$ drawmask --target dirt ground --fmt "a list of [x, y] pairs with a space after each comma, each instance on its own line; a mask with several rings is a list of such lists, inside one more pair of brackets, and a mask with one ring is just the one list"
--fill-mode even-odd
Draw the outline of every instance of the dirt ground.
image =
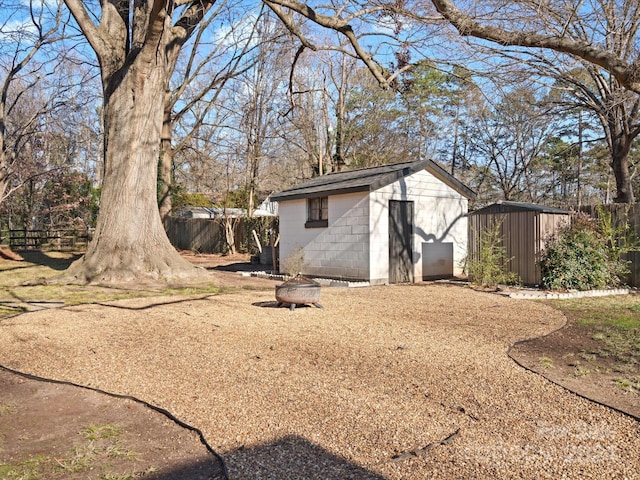
[[599, 344], [593, 337], [593, 327], [578, 324], [570, 319], [564, 327], [545, 336], [516, 343], [510, 350], [509, 355], [521, 365], [570, 390], [591, 400], [619, 410], [640, 420], [640, 397], [636, 391], [617, 387], [615, 381], [620, 375], [615, 359], [592, 355], [589, 353], [598, 350]]
[[[224, 463], [203, 440], [201, 434], [168, 415], [132, 398], [122, 398], [96, 390], [24, 376], [6, 369], [0, 369], [0, 480], [16, 480], [21, 478], [122, 480], [140, 478], [159, 480], [196, 479], [229, 479]], [[515, 344], [508, 354], [520, 364], [581, 395], [640, 418], [640, 403], [636, 394], [626, 393], [612, 386], [611, 379], [596, 375], [575, 376], [576, 363], [571, 361], [572, 352], [584, 351], [590, 341], [584, 328], [570, 323], [563, 328], [546, 336]], [[260, 278], [241, 276], [233, 270], [257, 268], [246, 263], [246, 257], [186, 256], [189, 260], [203, 267], [215, 269], [222, 286], [230, 290], [245, 289], [268, 293], [279, 282]], [[87, 431], [118, 425], [118, 433], [112, 436], [90, 435]], [[549, 358], [555, 368], [545, 368], [540, 358]], [[473, 422], [478, 420], [472, 413], [456, 407]], [[398, 458], [405, 454], [416, 457], [415, 451], [399, 453]], [[397, 351], [403, 351], [408, 347], [399, 343]], [[290, 448], [295, 447], [295, 439], [290, 439]], [[449, 440], [443, 436], [442, 445]], [[384, 478], [376, 476], [359, 478]]]
[[[215, 480], [228, 478], [225, 465], [203, 439], [200, 432], [174, 418], [170, 414], [132, 398], [122, 398], [102, 391], [25, 375], [0, 366], [0, 480], [45, 479], [87, 479], [126, 480], [138, 478], [153, 480]], [[246, 255], [227, 256], [197, 255], [186, 252], [182, 254], [193, 263], [207, 269], [216, 269], [225, 289], [274, 289], [275, 281], [242, 275], [238, 273], [262, 268], [250, 264]], [[117, 425], [122, 431], [115, 440], [115, 445], [121, 450], [127, 449], [128, 455], [113, 455], [114, 443], [99, 439], [104, 445], [96, 445], [96, 440], [87, 440], [83, 434], [83, 428]]]

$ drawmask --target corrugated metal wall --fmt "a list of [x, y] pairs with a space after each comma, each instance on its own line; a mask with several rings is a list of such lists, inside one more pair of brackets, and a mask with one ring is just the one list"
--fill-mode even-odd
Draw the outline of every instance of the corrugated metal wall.
[[544, 213], [533, 211], [517, 211], [505, 213], [481, 213], [469, 215], [469, 256], [476, 259], [480, 251], [480, 238], [481, 232], [499, 229], [499, 236], [505, 249], [505, 257], [503, 261], [506, 265], [507, 270], [517, 273], [525, 285], [538, 285], [541, 279], [540, 270], [537, 264], [546, 239], [554, 233], [560, 226], [569, 222], [570, 215]]

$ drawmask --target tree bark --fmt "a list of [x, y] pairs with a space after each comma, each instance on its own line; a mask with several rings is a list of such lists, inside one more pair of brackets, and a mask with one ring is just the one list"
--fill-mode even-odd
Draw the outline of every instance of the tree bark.
[[[161, 220], [157, 202], [158, 163], [166, 89], [178, 52], [216, 0], [204, 0], [182, 3], [185, 8], [178, 11], [180, 18], [171, 26], [174, 3], [166, 0], [142, 0], [138, 2], [102, 2], [101, 15], [89, 14], [81, 0], [64, 0], [99, 59], [104, 99], [104, 152], [105, 170], [96, 231], [84, 257], [72, 265], [65, 277], [81, 283], [127, 283], [149, 280], [169, 281], [198, 275], [199, 270], [182, 258], [169, 242]], [[94, 18], [100, 18], [99, 25], [94, 23]]]
[[171, 187], [173, 183], [172, 173], [173, 167], [173, 151], [171, 139], [172, 139], [172, 126], [170, 102], [165, 101], [162, 130], [161, 146], [159, 166], [159, 211], [160, 215], [163, 220], [170, 215], [172, 208]]
[[104, 183], [100, 203], [100, 213], [95, 234], [84, 257], [73, 265], [68, 273], [81, 283], [119, 283], [145, 279], [169, 281], [195, 274], [195, 268], [181, 257], [169, 241], [161, 220], [156, 198], [157, 184], [157, 168], [163, 119], [163, 101], [166, 83], [162, 53], [146, 59], [141, 55], [130, 65], [126, 65], [104, 83], [105, 161]]
[[634, 203], [635, 199], [632, 186], [631, 176], [629, 170], [629, 158], [630, 146], [627, 142], [618, 140], [614, 144], [612, 151], [612, 160], [611, 165], [614, 175], [616, 183], [616, 196], [613, 201], [616, 203]]

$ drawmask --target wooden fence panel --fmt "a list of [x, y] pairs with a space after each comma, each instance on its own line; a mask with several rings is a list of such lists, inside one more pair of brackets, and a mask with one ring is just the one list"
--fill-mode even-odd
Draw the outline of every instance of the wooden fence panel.
[[224, 230], [221, 222], [215, 219], [187, 219], [171, 217], [165, 220], [165, 228], [170, 241], [177, 249], [194, 251], [200, 253], [221, 253], [225, 251], [226, 242], [224, 236]]
[[34, 249], [53, 250], [84, 250], [91, 238], [91, 232], [87, 230], [23, 230], [9, 230], [9, 244], [11, 249], [16, 250], [30, 250]]
[[[601, 209], [611, 214], [612, 224], [619, 227], [627, 223], [629, 226], [629, 233], [637, 239], [640, 239], [640, 204], [610, 204], [599, 206], [584, 206], [580, 210], [595, 218], [599, 218], [599, 213]], [[630, 272], [624, 282], [628, 285], [634, 287], [640, 286], [640, 252], [629, 252], [623, 257], [630, 262], [628, 265]]]
[[[188, 250], [200, 253], [217, 253], [222, 254], [228, 252], [224, 220], [219, 218], [209, 219], [167, 217], [164, 222], [165, 229], [172, 244], [176, 248], [182, 250]], [[257, 219], [238, 218], [232, 220], [236, 251], [246, 253], [257, 253], [257, 247], [251, 233], [252, 222], [256, 223]], [[265, 218], [263, 227], [270, 224], [275, 229], [275, 220], [271, 218]]]

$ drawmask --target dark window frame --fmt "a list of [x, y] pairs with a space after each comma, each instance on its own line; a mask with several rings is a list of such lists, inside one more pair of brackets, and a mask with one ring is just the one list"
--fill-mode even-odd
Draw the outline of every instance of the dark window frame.
[[318, 197], [307, 199], [307, 220], [305, 224], [305, 228], [322, 228], [328, 226], [328, 196], [324, 196], [322, 197]]

